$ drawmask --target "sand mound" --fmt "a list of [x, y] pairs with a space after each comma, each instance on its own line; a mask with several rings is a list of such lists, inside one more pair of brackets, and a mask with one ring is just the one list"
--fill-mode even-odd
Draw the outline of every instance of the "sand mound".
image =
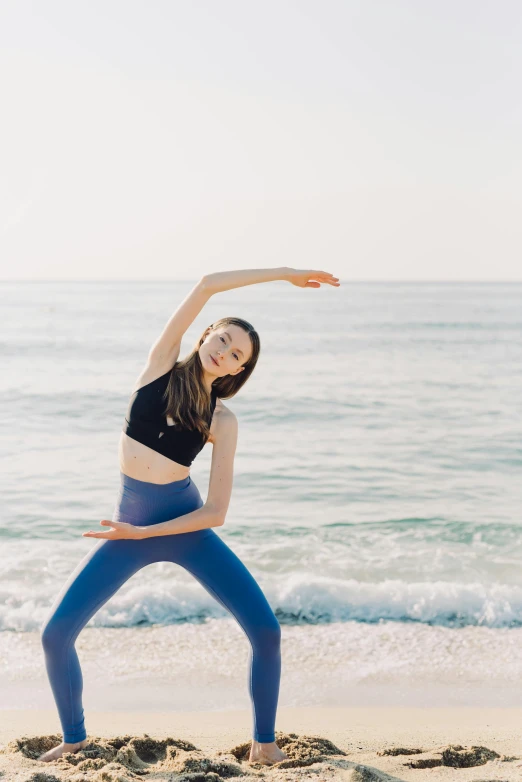
[[26, 778], [23, 782], [59, 782], [59, 778], [52, 774], [48, 774], [39, 772], [35, 772]]
[[451, 745], [445, 748], [439, 748], [434, 754], [441, 756], [437, 758], [429, 758], [421, 759], [405, 764], [412, 768], [432, 768], [436, 766], [448, 766], [454, 768], [466, 768], [484, 765], [489, 761], [500, 758], [499, 753], [482, 746], [473, 746], [470, 748], [465, 748], [460, 745]]
[[443, 751], [442, 756], [443, 765], [458, 768], [472, 767], [486, 764], [489, 760], [496, 759], [500, 757], [499, 753], [482, 746], [473, 746], [467, 749], [459, 745], [450, 746]]
[[416, 748], [390, 748], [377, 753], [381, 756], [390, 755], [394, 756], [403, 755], [421, 754], [425, 753], [439, 756], [420, 759], [403, 764], [411, 768], [422, 769], [433, 768], [437, 766], [448, 766], [454, 768], [466, 768], [484, 765], [489, 761], [497, 759], [512, 760], [516, 758], [503, 758], [495, 751], [483, 746], [474, 746], [467, 748], [460, 745], [450, 745], [446, 747], [441, 747], [437, 750], [428, 751]]
[[39, 756], [61, 742], [61, 737], [56, 735], [25, 737], [12, 741], [0, 752], [4, 755], [12, 755], [12, 768], [17, 765], [16, 756], [35, 762], [46, 770], [39, 770], [28, 776], [23, 782], [59, 782], [64, 779], [70, 779], [76, 782], [125, 782], [152, 774], [155, 779], [172, 779], [195, 782], [200, 779], [210, 782], [214, 782], [245, 774], [233, 755], [226, 758], [210, 758], [188, 741], [173, 738], [155, 739], [144, 733], [143, 737], [125, 736], [109, 738], [93, 737], [83, 749], [75, 753], [65, 753], [59, 760], [49, 763], [36, 760]]
[[385, 772], [375, 768], [366, 766], [358, 765], [351, 771], [342, 772], [344, 775], [339, 777], [339, 782], [341, 779], [347, 782], [403, 782], [395, 776], [391, 776]]
[[[126, 735], [113, 738], [93, 737], [83, 749], [75, 753], [66, 753], [58, 760], [48, 763], [37, 760], [41, 755], [61, 742], [60, 735], [27, 736], [11, 741], [0, 752], [16, 779], [22, 782], [61, 782], [66, 779], [72, 782], [131, 782], [140, 778], [152, 777], [156, 780], [168, 780], [172, 782], [219, 782], [240, 776], [251, 778], [265, 777], [268, 773], [274, 781], [280, 778], [277, 770], [292, 769], [323, 763], [346, 754], [327, 739], [316, 736], [303, 736], [281, 733], [276, 734], [277, 744], [289, 755], [288, 759], [272, 766], [248, 763], [251, 741], [224, 752], [218, 752], [211, 756], [203, 752], [190, 742], [175, 738], [155, 739], [146, 734], [141, 737]], [[333, 765], [325, 764], [324, 768], [326, 780], [335, 769]], [[10, 775], [6, 774], [2, 780], [8, 780]]]
[[[268, 768], [295, 768], [307, 766], [317, 763], [327, 761], [333, 756], [345, 756], [346, 754], [327, 739], [315, 736], [299, 736], [293, 733], [286, 734], [281, 732], [276, 732], [276, 741], [278, 746], [290, 757]], [[241, 762], [248, 760], [251, 744], [247, 742], [231, 749], [230, 753]], [[259, 764], [251, 764], [253, 768]]]

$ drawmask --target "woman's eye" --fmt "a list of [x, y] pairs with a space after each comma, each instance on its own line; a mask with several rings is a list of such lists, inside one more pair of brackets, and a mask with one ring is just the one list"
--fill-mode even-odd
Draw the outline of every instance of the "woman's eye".
[[233, 354], [236, 359], [239, 360], [239, 359], [237, 354]]
[[221, 336], [220, 335], [220, 339], [224, 342], [225, 342], [224, 338]]

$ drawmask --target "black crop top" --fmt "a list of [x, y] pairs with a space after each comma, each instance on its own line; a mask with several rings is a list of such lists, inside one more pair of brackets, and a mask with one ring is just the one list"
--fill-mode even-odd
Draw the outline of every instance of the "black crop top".
[[[196, 456], [202, 449], [206, 441], [201, 433], [197, 430], [182, 428], [179, 424], [169, 425], [163, 412], [166, 406], [166, 402], [163, 398], [172, 370], [168, 370], [165, 374], [134, 392], [130, 399], [123, 428], [123, 432], [133, 439], [147, 446], [153, 450], [182, 465], [189, 467]], [[216, 404], [217, 397], [213, 388], [211, 394], [211, 410], [208, 423], [210, 425]]]

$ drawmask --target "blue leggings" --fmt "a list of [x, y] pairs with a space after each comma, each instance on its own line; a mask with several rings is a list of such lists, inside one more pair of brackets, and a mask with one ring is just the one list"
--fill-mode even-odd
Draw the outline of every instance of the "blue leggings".
[[[82, 674], [74, 643], [81, 630], [102, 605], [108, 601], [126, 581], [142, 568], [154, 562], [167, 561], [180, 565], [192, 574], [212, 596], [232, 614], [250, 641], [249, 689], [253, 710], [253, 739], [263, 743], [273, 742], [281, 666], [280, 645], [281, 631], [278, 621], [258, 584], [243, 563], [213, 530], [209, 528], [191, 532], [133, 540], [129, 539], [114, 540], [102, 539], [90, 550], [72, 573], [56, 599], [42, 628], [41, 635], [47, 671], [66, 743], [75, 743], [87, 738], [82, 701]], [[165, 484], [156, 484], [133, 479], [121, 473], [121, 484], [112, 520], [144, 526], [160, 523], [186, 514], [204, 505], [200, 493], [190, 477]]]

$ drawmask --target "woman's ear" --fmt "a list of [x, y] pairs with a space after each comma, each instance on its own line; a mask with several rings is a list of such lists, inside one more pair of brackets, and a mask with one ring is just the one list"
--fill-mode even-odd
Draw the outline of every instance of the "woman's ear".
[[236, 371], [231, 374], [236, 375], [240, 373], [240, 372], [244, 370], [244, 367], [241, 367]]

